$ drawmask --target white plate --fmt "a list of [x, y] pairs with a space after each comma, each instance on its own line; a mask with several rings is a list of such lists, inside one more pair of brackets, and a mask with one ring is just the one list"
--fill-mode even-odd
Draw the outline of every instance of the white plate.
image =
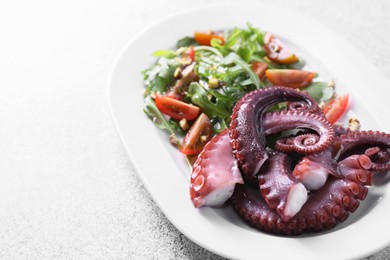
[[[148, 191], [170, 221], [185, 235], [199, 245], [215, 253], [226, 257], [238, 259], [270, 258], [329, 259], [348, 259], [366, 256], [390, 244], [390, 209], [389, 186], [384, 178], [377, 180], [359, 209], [346, 222], [329, 232], [295, 237], [285, 237], [266, 234], [251, 228], [241, 221], [230, 208], [220, 210], [207, 208], [195, 209], [189, 198], [189, 171], [181, 155], [167, 143], [167, 135], [155, 127], [142, 111], [143, 105], [143, 88], [141, 71], [156, 61], [151, 55], [155, 50], [172, 48], [179, 38], [192, 34], [194, 30], [223, 29], [236, 27], [245, 27], [247, 22], [266, 31], [270, 31], [278, 35], [316, 71], [325, 79], [334, 79], [339, 93], [349, 92], [353, 101], [352, 108], [367, 128], [388, 131], [390, 127], [390, 118], [384, 111], [389, 111], [389, 103], [386, 99], [386, 95], [381, 95], [390, 85], [388, 80], [358, 52], [338, 36], [319, 23], [294, 11], [275, 6], [251, 3], [245, 4], [240, 3], [208, 6], [174, 15], [148, 28], [138, 35], [128, 44], [115, 63], [109, 83], [109, 101], [113, 117], [127, 150], [140, 177]], [[284, 19], [275, 19], [275, 13]]]

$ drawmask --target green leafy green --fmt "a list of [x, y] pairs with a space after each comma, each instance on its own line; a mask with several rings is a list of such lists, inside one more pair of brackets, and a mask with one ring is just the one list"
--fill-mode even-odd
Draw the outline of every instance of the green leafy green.
[[253, 72], [250, 66], [236, 54], [234, 53], [230, 53], [230, 54], [226, 56], [223, 62], [225, 64], [229, 64], [233, 63], [239, 65], [248, 75], [251, 81], [251, 83], [255, 85], [257, 89], [259, 89], [263, 87], [263, 86], [257, 74]]
[[174, 73], [176, 69], [180, 64], [176, 58], [167, 58], [163, 56], [157, 61], [158, 62], [147, 69], [141, 72], [144, 76], [144, 82], [146, 89], [145, 95], [149, 95], [152, 93], [165, 93], [168, 88], [174, 79]]
[[194, 38], [192, 37], [186, 37], [188, 36], [184, 37], [179, 40], [178, 41], [176, 45], [177, 48], [192, 46], [196, 46], [198, 45]]
[[157, 50], [159, 51], [155, 51], [152, 55], [158, 57], [164, 57], [170, 59], [171, 59], [177, 56], [176, 52], [171, 50]]
[[317, 101], [317, 102], [326, 101], [332, 98], [334, 94], [334, 88], [328, 85], [328, 83], [324, 82], [313, 82], [309, 85], [301, 90], [305, 91]]
[[223, 100], [218, 97], [212, 95], [209, 90], [207, 90], [197, 82], [194, 82], [189, 85], [188, 96], [192, 103], [200, 107], [205, 114], [210, 117], [220, 117], [227, 120], [230, 116], [230, 111], [226, 109]]
[[225, 42], [223, 46], [221, 41], [217, 39], [211, 39], [211, 46], [217, 49], [225, 56], [232, 52], [236, 53], [243, 60], [248, 63], [253, 60], [253, 55], [264, 57], [265, 53], [263, 48], [264, 44], [264, 33], [258, 29], [248, 24], [247, 29], [243, 29], [235, 28], [225, 36]]
[[143, 111], [151, 118], [154, 123], [158, 128], [166, 130], [172, 135], [176, 136], [176, 133], [183, 134], [183, 132], [180, 126], [177, 122], [173, 120], [169, 120], [160, 112], [155, 103], [153, 99], [149, 96], [148, 95], [145, 99]]
[[212, 53], [219, 57], [223, 57], [222, 53], [217, 49], [212, 47], [206, 46], [196, 46], [198, 47], [194, 47], [194, 49], [196, 52], [203, 51], [207, 51]]

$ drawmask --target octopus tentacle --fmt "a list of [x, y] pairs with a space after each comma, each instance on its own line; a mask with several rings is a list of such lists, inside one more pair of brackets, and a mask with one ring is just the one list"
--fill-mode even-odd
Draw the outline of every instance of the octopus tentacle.
[[371, 170], [379, 172], [384, 172], [388, 170], [389, 169], [390, 155], [390, 149], [385, 149], [377, 147], [373, 147], [368, 149], [367, 149], [364, 154], [368, 156], [373, 161], [372, 165]]
[[313, 149], [313, 147], [309, 147], [314, 145], [320, 141], [320, 137], [317, 135], [312, 133], [309, 133], [305, 134], [299, 134], [295, 136], [290, 136], [285, 138], [281, 138], [276, 141], [275, 145], [275, 149], [282, 152], [289, 153], [294, 152], [307, 153], [311, 153], [307, 151], [309, 148]]
[[[291, 234], [299, 234], [303, 232], [317, 232], [331, 228], [347, 219], [350, 213], [356, 211], [361, 201], [365, 199], [368, 193], [367, 186], [372, 185], [375, 171], [383, 172], [390, 170], [390, 134], [377, 131], [354, 131], [329, 123], [314, 100], [306, 94], [292, 89], [281, 87], [272, 87], [248, 93], [238, 101], [233, 110], [229, 129], [214, 137], [199, 155], [194, 165], [191, 180], [190, 194], [195, 207], [205, 206], [218, 207], [224, 205], [229, 198], [233, 208], [242, 219], [256, 228], [270, 233]], [[275, 147], [278, 151], [271, 151], [266, 145], [266, 136], [298, 128], [302, 131], [288, 137], [277, 140]], [[249, 185], [258, 180], [261, 196], [251, 196], [245, 188], [244, 181]], [[267, 113], [270, 107], [276, 103], [288, 101], [288, 109], [283, 111]], [[293, 170], [292, 159], [300, 160]], [[288, 156], [284, 152], [295, 152]], [[308, 195], [306, 188], [311, 190]]]
[[258, 179], [260, 191], [266, 203], [271, 209], [275, 209], [283, 221], [286, 221], [293, 217], [301, 208], [307, 199], [307, 191], [304, 186], [291, 175], [292, 169], [291, 160], [287, 154], [276, 152], [271, 152], [266, 167], [262, 167], [259, 174]]
[[[323, 188], [314, 192], [298, 213], [294, 217], [287, 221], [283, 221], [281, 217], [276, 212], [269, 208], [263, 200], [255, 199], [249, 196], [242, 185], [237, 185], [235, 190], [231, 199], [231, 204], [238, 215], [246, 222], [250, 225], [262, 231], [281, 234], [300, 234], [303, 232], [317, 232], [332, 228], [339, 222], [345, 221], [348, 218], [349, 212], [354, 212], [359, 205], [359, 200], [363, 200], [367, 194], [368, 190], [365, 186], [345, 179], [340, 179], [330, 176]], [[283, 223], [283, 225], [275, 225], [275, 223]]]
[[[370, 148], [378, 147], [382, 149], [389, 150], [390, 148], [390, 134], [378, 131], [370, 131], [356, 131], [340, 135], [337, 140], [341, 148], [338, 157], [339, 159], [343, 159], [348, 156], [352, 154], [362, 154]], [[382, 151], [381, 159], [379, 163], [373, 162], [371, 169], [377, 171], [383, 172], [390, 171], [390, 157], [385, 155], [388, 152]]]
[[241, 170], [245, 180], [253, 180], [256, 174], [267, 157], [265, 146], [265, 136], [263, 132], [262, 123], [263, 114], [273, 105], [280, 102], [289, 101], [300, 101], [306, 103], [309, 111], [318, 111], [318, 107], [316, 101], [307, 94], [285, 87], [271, 87], [250, 92], [240, 99], [235, 106], [232, 113], [229, 133], [234, 155], [238, 161]]
[[214, 207], [221, 207], [231, 196], [235, 187], [236, 183], [244, 183], [238, 168], [237, 162], [232, 153], [232, 149], [230, 145], [230, 139], [228, 134], [228, 130], [225, 130], [208, 142], [194, 163], [191, 177], [190, 192], [190, 196], [195, 207], [207, 206]]
[[[370, 170], [372, 164], [370, 158], [366, 155], [353, 155], [338, 163], [338, 168], [340, 172], [345, 178], [337, 178], [333, 176], [329, 176], [324, 186], [313, 192], [307, 201], [296, 215], [289, 219], [285, 220], [274, 210], [266, 204], [263, 200], [255, 199], [249, 196], [242, 185], [237, 186], [231, 199], [232, 206], [239, 216], [250, 225], [258, 229], [268, 232], [286, 234], [298, 234], [311, 231], [317, 232], [332, 228], [339, 222], [345, 221], [348, 217], [350, 212], [354, 212], [359, 207], [360, 201], [365, 199], [368, 193], [368, 189], [365, 185], [371, 185], [373, 180], [373, 174]], [[329, 151], [314, 159], [325, 158], [329, 155]], [[273, 223], [280, 223], [278, 226]]]
[[299, 135], [292, 140], [282, 139], [278, 140], [275, 148], [284, 152], [289, 152], [293, 151], [306, 154], [317, 153], [323, 151], [333, 143], [334, 139], [334, 130], [331, 124], [326, 119], [324, 116], [312, 113], [308, 113], [307, 111], [290, 111], [279, 111], [265, 114], [262, 122], [265, 135], [273, 134], [288, 130], [297, 129], [310, 129], [318, 134], [305, 134]]
[[380, 147], [376, 146], [374, 147], [368, 148], [364, 153], [365, 155], [369, 157], [373, 157], [377, 155], [379, 155], [377, 154], [381, 151]]
[[349, 157], [338, 163], [339, 170], [344, 177], [354, 182], [359, 183], [365, 185], [372, 185], [373, 181], [373, 172], [368, 169], [372, 169], [372, 164], [371, 160], [368, 156], [363, 154], [364, 155], [353, 155]]

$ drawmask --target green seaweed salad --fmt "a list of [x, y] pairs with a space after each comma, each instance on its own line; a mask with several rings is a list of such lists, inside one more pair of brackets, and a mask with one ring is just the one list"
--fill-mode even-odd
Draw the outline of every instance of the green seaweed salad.
[[[169, 132], [171, 143], [178, 146], [181, 152], [187, 155], [194, 155], [200, 152], [205, 144], [216, 134], [228, 128], [233, 107], [242, 96], [253, 90], [280, 85], [308, 92], [311, 96], [321, 104], [328, 119], [335, 122], [345, 112], [348, 96], [335, 97], [333, 81], [328, 82], [320, 81], [316, 72], [305, 70], [305, 61], [299, 57], [284, 43], [272, 34], [258, 29], [248, 24], [246, 28], [235, 28], [223, 31], [194, 32], [192, 36], [187, 36], [177, 41], [175, 50], [158, 50], [152, 54], [157, 57], [157, 61], [148, 68], [143, 71], [145, 90], [145, 99], [144, 112], [152, 119], [156, 126]], [[272, 110], [282, 109], [286, 104], [277, 104]]]

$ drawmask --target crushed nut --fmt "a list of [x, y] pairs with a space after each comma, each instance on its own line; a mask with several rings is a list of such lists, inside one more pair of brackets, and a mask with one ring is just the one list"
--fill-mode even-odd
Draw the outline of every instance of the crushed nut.
[[174, 78], [180, 78], [182, 76], [181, 71], [182, 73], [182, 69], [179, 67], [177, 67], [174, 72]]
[[189, 126], [188, 121], [184, 118], [180, 120], [179, 123], [180, 126], [183, 131], [184, 131], [188, 130]]
[[184, 47], [180, 47], [180, 48], [176, 50], [177, 55], [178, 54], [182, 54], [185, 50], [185, 48]]
[[351, 117], [348, 122], [349, 123], [349, 127], [348, 128], [352, 131], [358, 131], [360, 128], [360, 121], [355, 117]]
[[179, 64], [185, 65], [183, 66], [190, 65], [192, 63], [192, 59], [188, 57], [182, 57], [179, 62], [181, 63]]
[[219, 82], [219, 80], [215, 78], [210, 78], [208, 82], [209, 89], [210, 88], [216, 88], [220, 87]]
[[334, 88], [335, 87], [335, 83], [334, 80], [330, 80], [328, 83], [328, 87]]
[[206, 135], [201, 135], [200, 138], [201, 143], [203, 143], [207, 141], [208, 139]]
[[321, 101], [318, 105], [320, 109], [323, 109], [326, 105], [324, 101]]
[[180, 145], [179, 141], [176, 136], [177, 135], [171, 134], [169, 137], [169, 142], [174, 146], [178, 147]]

